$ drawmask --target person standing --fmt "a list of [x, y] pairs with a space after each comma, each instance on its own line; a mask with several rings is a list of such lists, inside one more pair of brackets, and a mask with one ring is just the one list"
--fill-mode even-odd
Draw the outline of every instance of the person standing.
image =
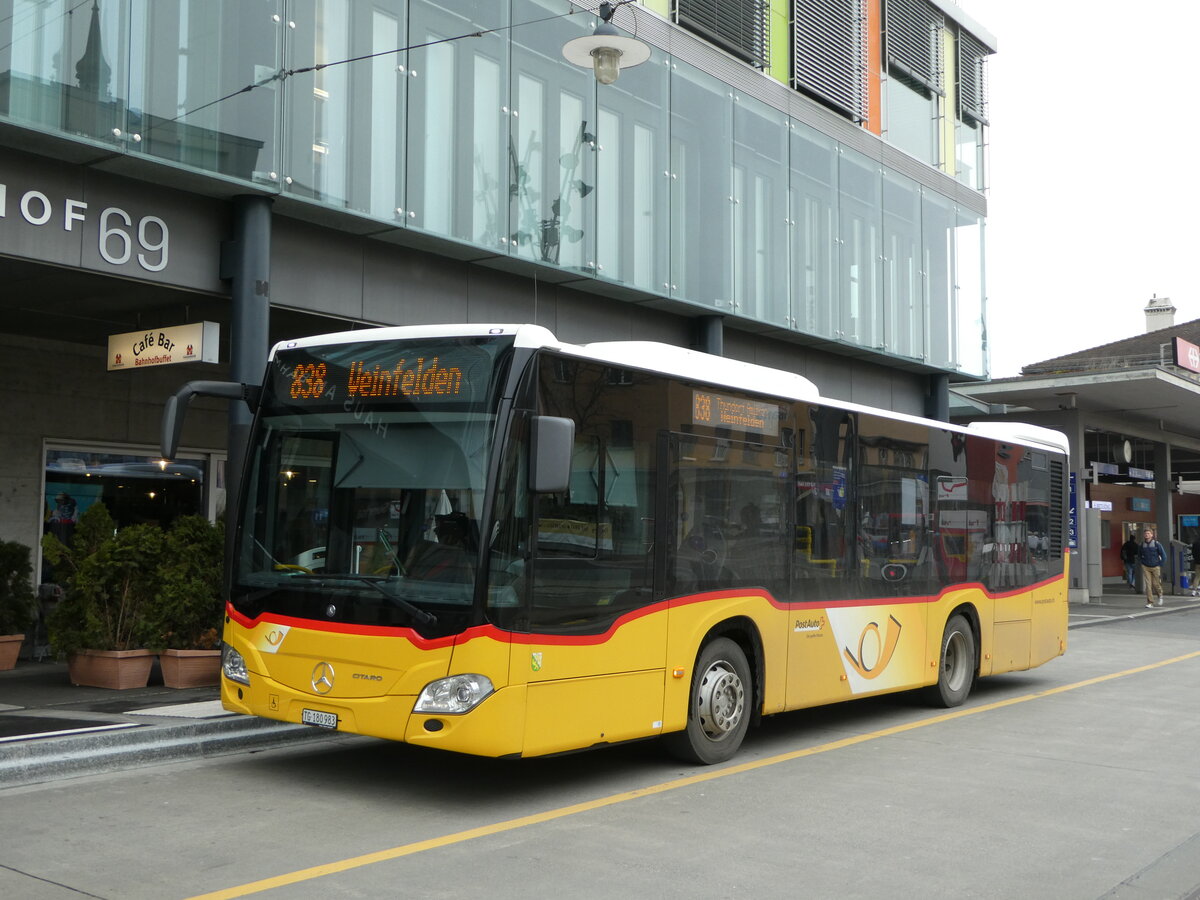
[[1156, 604], [1161, 606], [1163, 602], [1162, 591], [1161, 568], [1166, 559], [1166, 553], [1161, 543], [1156, 540], [1154, 530], [1146, 529], [1143, 534], [1143, 542], [1139, 547], [1139, 559], [1146, 598], [1146, 608], [1153, 608]]
[[1125, 579], [1132, 592], [1136, 593], [1136, 567], [1138, 563], [1139, 546], [1132, 531], [1127, 540], [1121, 547], [1120, 556], [1124, 566]]

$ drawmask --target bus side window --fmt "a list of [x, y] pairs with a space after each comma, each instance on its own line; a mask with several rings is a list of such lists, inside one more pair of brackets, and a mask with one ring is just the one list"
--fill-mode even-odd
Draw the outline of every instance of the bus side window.
[[786, 594], [788, 581], [787, 548], [790, 540], [786, 493], [788, 458], [785, 448], [685, 435], [672, 435], [672, 486], [673, 526], [670, 557], [667, 564], [668, 594], [677, 596], [695, 592], [736, 587], [762, 587], [780, 598]]
[[811, 428], [797, 455], [798, 470], [795, 485], [796, 528], [794, 551], [796, 581], [793, 586], [795, 600], [846, 599], [849, 595], [848, 579], [854, 574], [852, 565], [855, 528], [854, 516], [855, 486], [853, 461], [854, 423], [850, 413], [832, 408], [813, 407], [809, 412]]
[[665, 383], [658, 378], [547, 355], [541, 363], [539, 413], [572, 418], [577, 426], [568, 491], [539, 495], [535, 501], [537, 549], [532, 567], [532, 591], [530, 597], [530, 628], [536, 632], [592, 633], [605, 629], [621, 614], [653, 601], [653, 544], [657, 421], [664, 415]]

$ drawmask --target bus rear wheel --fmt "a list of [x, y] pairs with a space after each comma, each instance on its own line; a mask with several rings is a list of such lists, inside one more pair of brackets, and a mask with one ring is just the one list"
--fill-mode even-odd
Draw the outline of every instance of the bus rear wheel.
[[928, 696], [932, 704], [948, 708], [959, 706], [965, 701], [973, 685], [977, 663], [975, 636], [970, 624], [964, 616], [957, 614], [948, 619], [942, 639], [937, 684], [928, 689]]
[[730, 759], [740, 747], [750, 720], [753, 688], [749, 665], [740, 645], [727, 638], [718, 638], [705, 645], [698, 656], [691, 686], [686, 730], [666, 736], [667, 747], [673, 755], [686, 761], [702, 764], [716, 764]]

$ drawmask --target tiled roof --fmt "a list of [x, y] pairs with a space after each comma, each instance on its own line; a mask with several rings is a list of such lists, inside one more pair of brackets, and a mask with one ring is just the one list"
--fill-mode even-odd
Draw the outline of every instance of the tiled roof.
[[1119, 368], [1140, 368], [1174, 363], [1173, 340], [1176, 336], [1193, 344], [1200, 344], [1200, 318], [1191, 321], [1057, 357], [1024, 366], [1021, 371], [1022, 375], [1035, 375], [1099, 370]]

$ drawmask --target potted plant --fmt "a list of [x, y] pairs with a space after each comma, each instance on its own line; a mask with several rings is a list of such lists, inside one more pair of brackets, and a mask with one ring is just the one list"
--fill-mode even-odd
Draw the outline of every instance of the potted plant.
[[30, 548], [17, 542], [0, 541], [0, 671], [14, 668], [27, 630], [34, 620], [34, 606], [35, 596], [31, 584], [31, 557]]
[[219, 683], [220, 659], [220, 644], [224, 605], [221, 594], [224, 548], [224, 529], [220, 523], [214, 524], [201, 516], [185, 516], [176, 520], [167, 531], [151, 626], [153, 633], [152, 646], [162, 648], [160, 663], [165, 686], [179, 688]]
[[156, 593], [158, 572], [165, 548], [164, 534], [157, 525], [139, 524], [116, 531], [114, 521], [102, 503], [95, 503], [80, 516], [69, 547], [52, 534], [43, 536], [43, 552], [63, 583], [66, 593], [47, 621], [50, 642], [58, 652], [66, 654], [71, 683], [120, 689], [146, 686], [153, 662], [146, 614]]

